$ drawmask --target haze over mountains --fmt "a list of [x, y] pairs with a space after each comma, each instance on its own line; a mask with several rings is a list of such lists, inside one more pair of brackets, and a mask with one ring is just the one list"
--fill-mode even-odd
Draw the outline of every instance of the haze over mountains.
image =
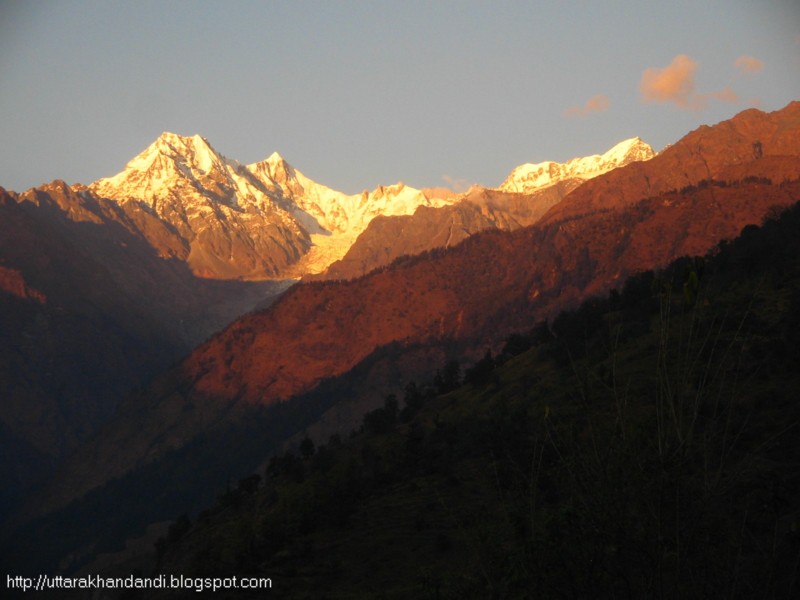
[[[14, 514], [25, 520], [49, 513], [68, 520], [71, 502], [94, 489], [94, 505], [121, 507], [113, 528], [124, 538], [152, 521], [199, 509], [232, 474], [243, 476], [301, 431], [320, 439], [350, 430], [386, 393], [399, 392], [411, 379], [423, 379], [448, 360], [474, 361], [489, 348], [496, 352], [510, 334], [549, 320], [593, 294], [604, 294], [641, 270], [658, 268], [681, 256], [702, 255], [800, 197], [800, 102], [770, 114], [750, 109], [725, 122], [689, 133], [658, 155], [635, 137], [605, 154], [569, 162], [520, 166], [496, 191], [476, 187], [459, 196], [416, 190], [401, 184], [350, 197], [315, 183], [276, 155], [246, 168], [217, 154], [205, 140], [164, 134], [117, 175], [83, 187], [57, 183], [20, 194], [4, 194], [2, 208], [10, 242], [1, 246], [4, 314], [20, 315], [3, 326], [14, 335], [2, 365], [17, 391], [3, 418], [19, 457], [41, 434], [16, 422], [26, 401], [39, 406], [36, 414], [73, 413], [88, 405], [92, 382], [78, 395], [45, 385], [50, 363], [77, 379], [110, 378], [136, 363], [139, 375], [119, 387], [142, 386], [138, 391], [108, 405], [85, 429], [98, 432], [90, 442], [63, 446], [74, 453], [40, 492]], [[170, 369], [147, 349], [162, 348], [172, 360], [232, 318], [266, 300], [275, 283], [250, 281], [321, 273], [331, 280], [296, 284], [269, 307], [246, 314], [199, 345]], [[88, 323], [103, 353], [111, 357], [98, 374], [91, 362], [67, 362], [51, 349], [65, 339], [76, 345]], [[121, 500], [118, 485], [144, 480], [159, 496], [135, 519], [127, 513], [136, 495]], [[83, 554], [72, 567], [91, 556], [99, 540], [86, 528], [79, 534]], [[220, 452], [219, 440], [239, 439], [247, 451]], [[254, 422], [273, 432], [257, 445], [250, 439]], [[17, 375], [23, 356], [37, 358], [24, 377]], [[160, 375], [144, 386], [154, 369], [150, 361], [161, 365]], [[74, 357], [92, 357], [86, 349], [76, 348]], [[208, 308], [219, 301], [227, 310]]]

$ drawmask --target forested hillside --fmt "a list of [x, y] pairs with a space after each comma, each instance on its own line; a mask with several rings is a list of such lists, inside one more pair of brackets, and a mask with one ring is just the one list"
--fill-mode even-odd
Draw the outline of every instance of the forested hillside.
[[509, 338], [504, 350], [462, 370], [455, 362], [441, 367], [432, 381], [408, 384], [404, 398], [387, 396], [384, 407], [368, 414], [359, 433], [316, 446], [310, 439], [272, 461], [266, 469], [222, 491], [213, 509], [178, 519], [158, 545], [157, 572], [269, 576], [281, 598], [481, 598], [644, 597], [787, 598], [796, 590], [800, 549], [800, 417], [798, 365], [800, 341], [800, 205], [760, 227], [747, 226], [736, 241], [723, 244], [707, 258], [682, 258], [661, 271], [641, 273], [607, 295]]

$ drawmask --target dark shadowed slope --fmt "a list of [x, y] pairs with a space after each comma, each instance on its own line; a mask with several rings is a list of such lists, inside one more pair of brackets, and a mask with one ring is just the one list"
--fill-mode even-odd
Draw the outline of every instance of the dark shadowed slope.
[[93, 433], [114, 411], [119, 399], [188, 352], [197, 343], [281, 289], [278, 284], [197, 280], [181, 261], [164, 259], [136, 230], [165, 227], [156, 219], [143, 213], [138, 227], [129, 227], [123, 211], [88, 194], [77, 192], [60, 181], [17, 196], [0, 190], [0, 329], [4, 341], [0, 348], [0, 433], [6, 494], [31, 483]]
[[176, 520], [153, 554], [155, 572], [178, 572], [199, 578], [212, 573], [271, 578], [273, 593], [288, 598], [419, 597], [536, 598], [793, 598], [798, 584], [800, 464], [797, 352], [800, 313], [799, 212], [797, 204], [787, 215], [760, 228], [748, 227], [742, 237], [706, 260], [681, 260], [664, 271], [643, 273], [613, 294], [593, 300], [530, 336], [518, 335], [501, 363], [491, 360], [481, 377], [468, 370], [469, 383], [443, 396], [421, 384], [405, 391], [412, 406], [399, 411], [391, 401], [365, 417], [361, 432], [350, 439], [302, 445], [298, 451], [277, 456], [267, 467], [220, 496], [216, 504], [196, 517]]

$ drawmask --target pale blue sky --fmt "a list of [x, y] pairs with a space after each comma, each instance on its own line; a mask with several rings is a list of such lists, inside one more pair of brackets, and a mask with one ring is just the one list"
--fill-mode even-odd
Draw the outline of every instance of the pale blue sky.
[[[416, 187], [444, 185], [447, 180], [496, 186], [520, 163], [559, 160], [602, 152], [621, 140], [638, 135], [658, 150], [704, 123], [717, 123], [754, 104], [773, 111], [800, 97], [800, 9], [796, 0], [483, 2], [472, 1], [322, 2], [49, 1], [0, 1], [0, 185], [18, 191], [56, 179], [85, 183], [114, 174], [165, 130], [187, 135], [202, 134], [222, 154], [248, 164], [278, 151], [297, 168], [319, 182], [352, 193], [401, 180]], [[647, 101], [639, 85], [647, 68], [658, 83]]]

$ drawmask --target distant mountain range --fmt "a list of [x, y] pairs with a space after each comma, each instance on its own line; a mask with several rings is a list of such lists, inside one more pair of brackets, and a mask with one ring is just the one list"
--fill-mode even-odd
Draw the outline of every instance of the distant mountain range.
[[[287, 277], [308, 270], [319, 270], [327, 266], [327, 252], [337, 252], [343, 239], [352, 239], [376, 214], [407, 214], [420, 205], [440, 205], [441, 201], [400, 184], [351, 197], [314, 182], [286, 163], [277, 152], [265, 160], [245, 167], [219, 154], [201, 136], [185, 137], [165, 132], [155, 142], [127, 164], [120, 174], [92, 183], [87, 189], [96, 196], [116, 202], [127, 212], [150, 211], [168, 225], [175, 249], [171, 254], [187, 262], [193, 272], [201, 277], [260, 279]], [[165, 243], [164, 237], [145, 233], [152, 246], [162, 248]]]
[[[67, 447], [74, 452], [42, 489], [13, 512], [18, 523], [50, 513], [52, 519], [69, 519], [69, 504], [92, 490], [91, 506], [120, 506], [121, 515], [112, 528], [121, 536], [180, 510], [193, 511], [230, 476], [243, 475], [301, 432], [322, 440], [332, 433], [345, 433], [381, 402], [384, 393], [400, 392], [409, 380], [428, 377], [448, 360], [475, 361], [488, 349], [498, 351], [508, 335], [554, 318], [593, 294], [605, 294], [639, 271], [658, 268], [683, 255], [702, 255], [800, 197], [800, 101], [774, 113], [746, 110], [728, 121], [693, 131], [657, 155], [636, 137], [595, 158], [518, 167], [498, 190], [475, 187], [462, 195], [412, 189], [401, 184], [350, 197], [313, 182], [276, 155], [246, 168], [218, 155], [205, 140], [165, 134], [114, 177], [83, 187], [57, 183], [20, 194], [4, 193], [2, 205], [9, 238], [0, 237], [0, 281], [10, 343], [0, 365], [18, 391], [3, 413], [8, 442], [21, 460], [52, 435], [35, 427], [36, 415], [85, 412], [94, 416]], [[59, 368], [58, 382], [96, 378], [112, 379], [129, 363], [139, 372], [115, 392], [137, 385], [140, 389], [97, 410], [86, 385], [79, 394], [43, 384]], [[216, 333], [214, 328], [281, 292], [271, 283], [219, 279], [275, 279], [292, 275], [329, 279], [296, 284], [271, 305], [246, 314]], [[170, 369], [147, 348], [167, 349], [171, 357], [210, 336]], [[86, 558], [98, 541], [88, 529], [80, 541]], [[52, 349], [67, 339], [72, 363]], [[240, 441], [239, 450], [223, 451], [220, 439]], [[92, 332], [88, 349], [81, 346], [84, 330]], [[254, 441], [253, 425], [270, 434]], [[32, 356], [36, 366], [15, 374]], [[29, 397], [38, 412], [20, 408]], [[136, 520], [125, 511], [138, 501]], [[145, 511], [138, 492], [152, 498]], [[132, 494], [135, 480], [148, 484]], [[85, 431], [97, 432], [87, 443]]]
[[[360, 249], [366, 242], [358, 237], [377, 218], [407, 217], [421, 223], [387, 238], [388, 256], [361, 266], [363, 272], [398, 256], [455, 243], [488, 226], [509, 229], [533, 222], [529, 214], [540, 216], [551, 203], [475, 187], [465, 196], [442, 190], [416, 190], [401, 183], [350, 196], [312, 181], [275, 153], [265, 160], [245, 167], [219, 154], [204, 138], [164, 133], [116, 175], [85, 186], [58, 181], [19, 193], [2, 191], [0, 257], [0, 302], [8, 305], [3, 387], [5, 401], [0, 407], [0, 445], [6, 443], [4, 469], [18, 485], [35, 480], [40, 470], [54, 465], [112, 414], [119, 399], [235, 317], [266, 303], [286, 285], [268, 281], [314, 275], [345, 255], [358, 238]], [[619, 163], [648, 156], [639, 142], [621, 144], [603, 160], [583, 159], [590, 167], [568, 169], [571, 178], [546, 187], [559, 200], [574, 183]], [[425, 232], [449, 224], [453, 212], [473, 221], [440, 238]], [[480, 196], [504, 197], [487, 211], [475, 197]], [[408, 244], [407, 237], [426, 240], [418, 247]], [[330, 276], [342, 277], [339, 265]]]
[[[186, 262], [193, 273], [201, 277], [221, 279], [272, 279], [318, 273], [342, 256], [376, 216], [412, 215], [418, 207], [442, 207], [460, 203], [465, 196], [440, 190], [418, 190], [400, 183], [350, 196], [314, 182], [275, 153], [263, 161], [244, 166], [221, 155], [201, 136], [186, 137], [166, 132], [114, 176], [99, 180], [87, 186], [75, 185], [74, 190], [82, 199], [103, 205], [111, 201], [114, 205], [105, 211], [107, 217], [119, 219], [127, 229], [144, 238], [164, 258], [174, 258]], [[646, 160], [654, 154], [648, 145], [636, 139], [623, 142], [602, 156], [575, 159], [563, 165], [551, 162], [517, 167], [502, 185], [501, 190], [528, 193], [566, 181], [579, 182], [635, 160]], [[20, 201], [29, 200], [33, 191], [20, 195]], [[68, 215], [77, 211], [66, 205], [62, 207]]]
[[551, 208], [573, 190], [588, 180], [633, 162], [649, 160], [656, 154], [651, 147], [636, 137], [618, 144], [604, 154], [574, 159], [562, 164], [551, 161], [535, 164], [525, 164], [513, 170], [497, 190], [474, 186], [451, 203], [434, 210], [422, 206], [412, 214], [397, 216], [383, 216], [373, 219], [341, 259], [333, 263], [322, 273], [308, 275], [306, 279], [345, 279], [363, 275], [374, 269], [387, 265], [397, 258], [441, 247], [450, 247], [479, 231], [492, 228], [507, 230], [533, 225]]

